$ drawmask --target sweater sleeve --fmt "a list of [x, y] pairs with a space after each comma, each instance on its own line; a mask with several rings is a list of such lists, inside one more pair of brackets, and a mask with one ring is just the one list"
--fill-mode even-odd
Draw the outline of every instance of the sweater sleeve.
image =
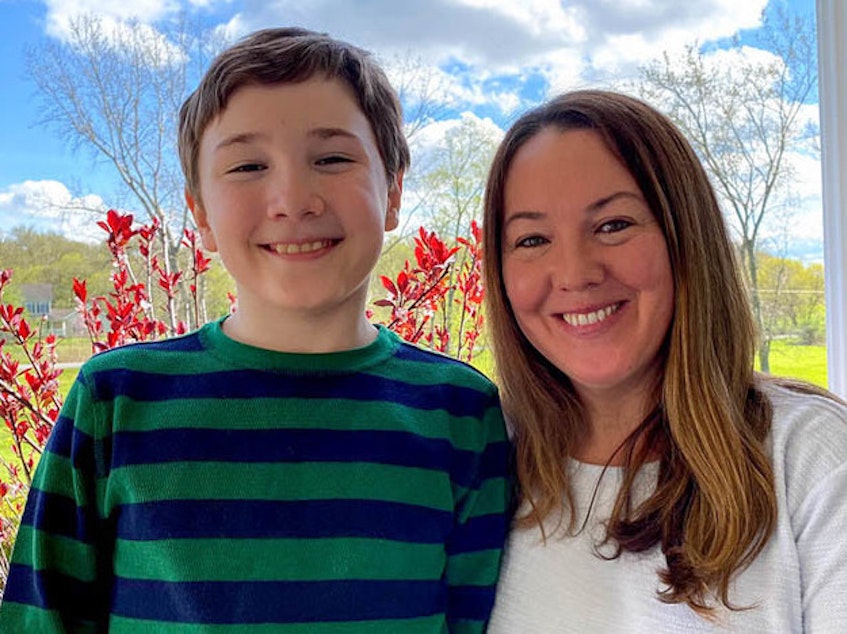
[[804, 631], [810, 634], [847, 633], [847, 615], [844, 598], [847, 594], [847, 484], [847, 407], [832, 399], [802, 394], [785, 389], [773, 388], [770, 397], [775, 406], [773, 427], [774, 459], [777, 474], [784, 472], [784, 507], [779, 510], [789, 518], [794, 540], [799, 571], [800, 600]]
[[847, 594], [847, 511], [847, 456], [843, 456], [842, 463], [824, 476], [810, 492], [793, 517], [801, 572], [804, 631], [812, 634], [847, 633], [847, 612], [844, 607]]
[[511, 492], [509, 472], [509, 445], [499, 404], [495, 403], [486, 413], [482, 421], [483, 441], [468, 479], [471, 484], [460, 494], [455, 513], [455, 524], [446, 545], [448, 559], [446, 573], [448, 592], [447, 621], [451, 634], [474, 634], [484, 632], [494, 604], [494, 597], [509, 519]]
[[105, 468], [103, 460], [96, 457], [97, 452], [103, 450], [103, 440], [94, 434], [96, 405], [90, 394], [83, 370], [72, 387], [37, 467], [14, 548], [4, 599], [0, 611], [0, 632], [97, 632], [106, 630], [108, 588], [105, 571], [111, 547], [105, 547], [102, 538], [102, 525], [96, 505], [96, 484], [98, 472]]

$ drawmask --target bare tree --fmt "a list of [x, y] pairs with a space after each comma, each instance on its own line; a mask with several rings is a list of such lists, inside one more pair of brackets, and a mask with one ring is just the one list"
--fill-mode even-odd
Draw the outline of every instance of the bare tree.
[[413, 141], [419, 131], [428, 124], [444, 118], [455, 105], [447, 78], [439, 69], [429, 64], [421, 57], [410, 52], [395, 56], [388, 60], [385, 65], [392, 83], [404, 107], [404, 132], [409, 142]]
[[71, 20], [66, 40], [52, 41], [27, 51], [28, 71], [38, 89], [40, 123], [50, 127], [73, 148], [89, 150], [95, 160], [107, 163], [119, 178], [130, 201], [129, 206], [139, 208], [147, 220], [157, 219], [163, 227], [169, 251], [178, 248], [182, 231], [191, 220], [182, 198], [183, 183], [176, 151], [176, 121], [178, 109], [189, 90], [189, 82], [196, 79], [193, 64], [204, 64], [215, 45], [216, 39], [205, 35], [184, 21], [169, 25], [164, 31], [136, 22], [113, 22], [92, 14], [85, 14]]
[[[801, 120], [802, 107], [817, 90], [815, 26], [807, 19], [779, 14], [773, 19], [763, 18], [760, 47], [772, 54], [754, 55], [737, 40], [731, 49], [745, 64], [715, 63], [719, 56], [728, 57], [726, 52], [706, 52], [697, 44], [689, 46], [681, 59], [673, 59], [667, 54], [659, 61], [642, 69], [640, 89], [644, 96], [664, 109], [681, 128], [704, 163], [740, 241], [740, 253], [749, 286], [757, 326], [762, 333], [764, 327], [757, 258], [765, 220], [789, 190], [792, 168], [786, 157], [791, 148], [808, 147], [808, 137], [817, 133]], [[769, 371], [769, 338], [761, 337], [758, 346], [761, 369]]]
[[482, 201], [487, 173], [501, 134], [496, 127], [469, 114], [464, 114], [456, 125], [447, 131], [438, 146], [432, 149], [423, 170], [417, 177], [417, 182], [427, 209], [427, 221], [430, 227], [446, 238], [451, 239], [466, 234], [472, 220], [480, 220]]

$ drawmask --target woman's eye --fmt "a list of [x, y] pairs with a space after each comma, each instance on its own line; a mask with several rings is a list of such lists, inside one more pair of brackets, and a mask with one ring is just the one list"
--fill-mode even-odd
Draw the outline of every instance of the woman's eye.
[[614, 219], [603, 223], [598, 227], [598, 232], [606, 234], [616, 233], [630, 227], [633, 223], [627, 220], [621, 219]]
[[541, 246], [547, 243], [547, 240], [541, 236], [527, 236], [520, 239], [516, 241], [515, 246], [517, 248], [531, 248]]

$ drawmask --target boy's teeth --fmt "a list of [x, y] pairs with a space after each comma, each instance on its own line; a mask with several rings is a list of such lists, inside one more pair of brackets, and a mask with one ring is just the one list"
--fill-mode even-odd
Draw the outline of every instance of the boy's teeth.
[[594, 312], [586, 313], [565, 313], [561, 316], [565, 322], [572, 326], [584, 326], [594, 324], [603, 321], [619, 308], [620, 304], [614, 304]]
[[286, 255], [293, 254], [307, 253], [328, 247], [331, 241], [324, 240], [305, 243], [279, 243], [271, 246], [277, 253]]

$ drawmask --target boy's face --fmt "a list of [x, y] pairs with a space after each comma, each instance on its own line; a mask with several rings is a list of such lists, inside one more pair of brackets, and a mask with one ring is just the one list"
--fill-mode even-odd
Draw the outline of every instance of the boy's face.
[[251, 311], [254, 317], [264, 314], [309, 317], [339, 314], [358, 320], [365, 307], [368, 279], [381, 251], [384, 231], [397, 227], [402, 180], [402, 173], [389, 184], [371, 127], [348, 87], [339, 81], [316, 77], [297, 84], [249, 85], [236, 90], [222, 114], [210, 123], [202, 136], [199, 154], [200, 200], [186, 196], [206, 248], [218, 252], [237, 285], [239, 312]]

